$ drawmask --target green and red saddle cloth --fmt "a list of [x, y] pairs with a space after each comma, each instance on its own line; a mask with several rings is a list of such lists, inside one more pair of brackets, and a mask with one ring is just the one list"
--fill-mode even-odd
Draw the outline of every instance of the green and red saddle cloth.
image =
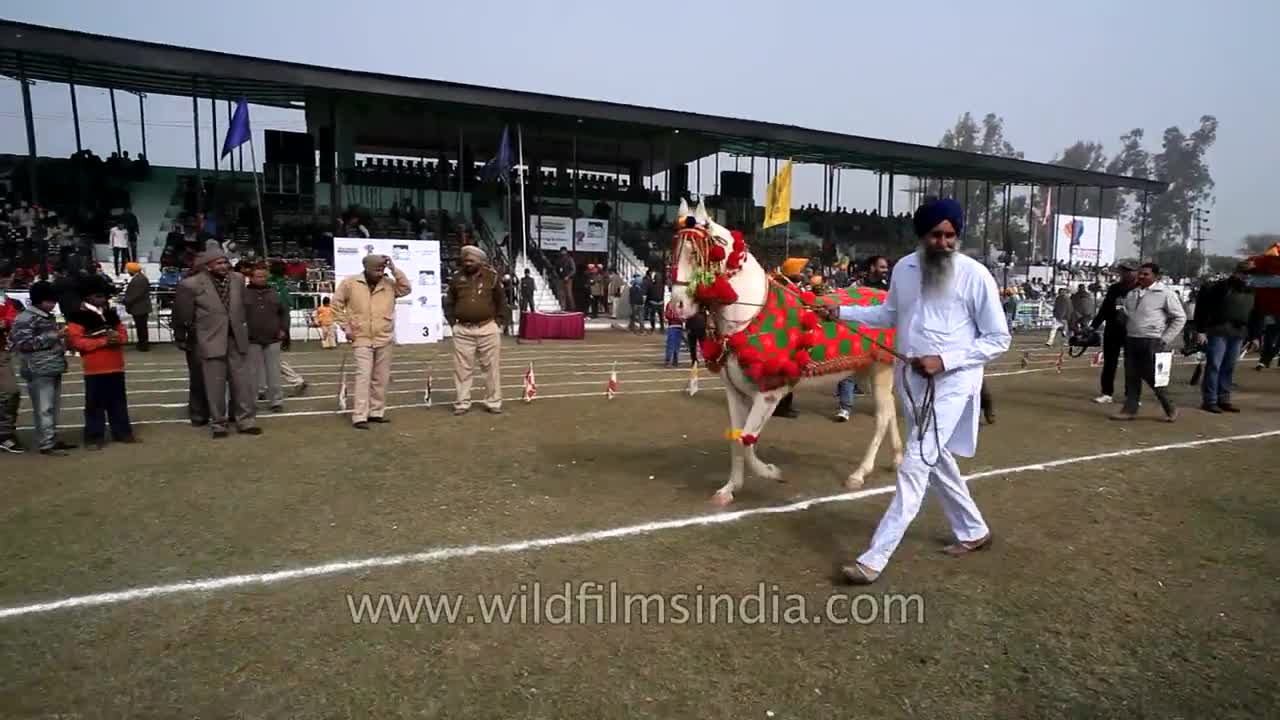
[[708, 338], [702, 347], [710, 368], [717, 373], [731, 352], [749, 379], [761, 389], [769, 390], [798, 382], [801, 378], [862, 370], [874, 363], [891, 363], [895, 357], [884, 348], [894, 348], [895, 331], [821, 319], [811, 308], [826, 306], [870, 306], [883, 304], [887, 296], [886, 291], [871, 288], [857, 287], [818, 294], [771, 279], [763, 306], [745, 329], [727, 338]]

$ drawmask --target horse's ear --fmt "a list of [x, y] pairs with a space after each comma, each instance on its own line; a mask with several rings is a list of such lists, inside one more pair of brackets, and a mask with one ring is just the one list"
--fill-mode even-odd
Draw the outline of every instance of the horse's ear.
[[694, 212], [695, 218], [699, 226], [705, 226], [708, 220], [708, 216], [704, 199], [700, 199], [697, 207]]
[[684, 218], [690, 214], [690, 210], [687, 201], [682, 196], [680, 205], [677, 214], [678, 222], [682, 223]]

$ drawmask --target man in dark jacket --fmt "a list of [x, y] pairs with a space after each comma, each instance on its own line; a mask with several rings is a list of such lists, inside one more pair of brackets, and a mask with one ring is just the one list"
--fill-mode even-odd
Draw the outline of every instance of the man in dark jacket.
[[150, 281], [142, 271], [141, 265], [136, 262], [131, 262], [126, 265], [126, 269], [130, 276], [123, 298], [123, 303], [128, 314], [132, 317], [137, 338], [136, 347], [141, 352], [149, 352], [149, 337], [148, 318], [153, 309], [150, 294]]
[[1136, 277], [1136, 269], [1131, 263], [1123, 262], [1117, 266], [1120, 274], [1120, 280], [1109, 287], [1090, 325], [1091, 329], [1096, 330], [1105, 323], [1103, 338], [1103, 361], [1100, 379], [1101, 393], [1094, 401], [1101, 404], [1112, 403], [1114, 395], [1114, 384], [1120, 351], [1124, 344], [1126, 335], [1124, 320], [1117, 317], [1116, 309], [1119, 302], [1135, 285]]
[[1234, 369], [1245, 341], [1257, 336], [1260, 324], [1254, 316], [1254, 291], [1247, 283], [1247, 275], [1252, 266], [1246, 261], [1239, 264], [1232, 275], [1203, 289], [1198, 296], [1192, 323], [1198, 344], [1204, 347], [1205, 363], [1202, 384], [1202, 409], [1209, 413], [1240, 412], [1230, 401]]
[[268, 284], [268, 269], [258, 266], [252, 271], [249, 283], [244, 293], [245, 316], [248, 327], [249, 344], [248, 361], [253, 371], [256, 387], [259, 393], [264, 393], [272, 412], [280, 412], [283, 408], [283, 392], [281, 380], [281, 346], [287, 332], [290, 311], [277, 290]]

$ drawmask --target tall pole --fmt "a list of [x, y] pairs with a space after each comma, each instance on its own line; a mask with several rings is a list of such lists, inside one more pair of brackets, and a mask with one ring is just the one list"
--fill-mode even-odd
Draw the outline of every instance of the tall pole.
[[522, 126], [518, 123], [517, 127], [518, 137], [518, 151], [520, 171], [520, 203], [522, 215], [521, 235], [522, 243], [522, 253], [527, 264], [529, 260], [527, 245], [528, 223], [527, 207], [525, 201], [526, 169], [524, 164]]
[[[463, 211], [463, 195], [465, 192], [465, 178], [467, 170], [464, 166], [464, 131], [461, 125], [459, 126], [458, 175], [458, 195], [457, 202], [458, 212], [461, 217]], [[464, 227], [467, 223], [467, 219], [464, 216]]]
[[109, 94], [116, 151], [117, 156], [121, 155], [121, 146], [116, 102], [114, 88], [109, 88]]
[[193, 92], [192, 99], [193, 121], [193, 130], [196, 172], [195, 182], [196, 182], [196, 208], [197, 212], [203, 212], [203, 185], [201, 169], [200, 139], [199, 136], [199, 119], [198, 98], [196, 94], [196, 86], [194, 78], [193, 80]]
[[570, 238], [573, 245], [570, 249], [575, 253], [577, 250], [576, 243], [577, 239], [576, 228], [576, 222], [579, 212], [578, 189], [578, 140], [576, 126], [571, 141], [571, 146], [572, 162], [573, 166], [571, 180], [571, 195], [573, 207], [570, 218]]
[[145, 115], [145, 102], [144, 104], [145, 93], [138, 92], [138, 98], [140, 122], [141, 146], [141, 155], [145, 157], [147, 153], [147, 141]]
[[262, 201], [262, 196], [260, 192], [258, 178], [258, 165], [256, 161], [256, 152], [254, 146], [252, 131], [250, 134], [249, 141], [251, 152], [252, 173], [254, 181], [255, 191], [255, 199], [257, 206], [257, 212], [260, 226], [262, 257], [264, 261], [268, 257], [267, 246], [267, 239], [263, 214]]
[[884, 176], [882, 172], [877, 172], [877, 215], [883, 215], [883, 194]]
[[82, 151], [81, 131], [79, 119], [76, 87], [73, 77], [69, 85], [74, 128], [77, 152]]
[[[1079, 185], [1073, 186], [1072, 199], [1072, 217], [1074, 223], [1078, 210], [1078, 199]], [[1073, 264], [1074, 238], [1074, 228], [1068, 241], [1070, 242], [1069, 248], [1068, 263], [1069, 269]], [[1068, 270], [1069, 276], [1072, 270]]]

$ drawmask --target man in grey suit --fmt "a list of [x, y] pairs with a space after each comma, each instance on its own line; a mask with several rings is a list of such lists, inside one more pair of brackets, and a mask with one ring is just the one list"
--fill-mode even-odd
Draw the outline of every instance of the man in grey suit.
[[191, 344], [199, 362], [209, 409], [209, 422], [214, 439], [226, 437], [228, 420], [227, 400], [230, 396], [236, 429], [242, 434], [259, 435], [262, 431], [256, 424], [254, 375], [247, 361], [249, 342], [243, 297], [245, 282], [243, 275], [232, 271], [226, 254], [215, 241], [210, 241], [195, 263], [197, 272], [179, 283], [175, 299], [172, 324], [177, 345], [186, 351]]

